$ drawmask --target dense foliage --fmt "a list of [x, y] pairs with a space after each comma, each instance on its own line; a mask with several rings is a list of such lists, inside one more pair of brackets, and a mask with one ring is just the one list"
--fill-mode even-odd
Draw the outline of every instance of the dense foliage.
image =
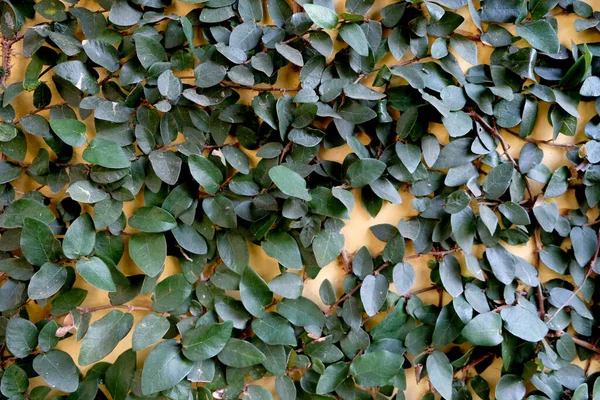
[[[78, 5], [78, 0], [5, 0], [0, 4], [2, 43], [0, 151], [0, 237], [2, 377], [0, 391], [5, 398], [37, 400], [67, 392], [67, 399], [209, 398], [270, 400], [271, 394], [255, 380], [272, 375], [281, 400], [340, 398], [345, 400], [405, 398], [406, 370], [413, 368], [416, 381], [429, 380], [431, 391], [447, 399], [560, 399], [564, 397], [580, 400], [600, 396], [600, 383], [589, 369], [598, 353], [600, 289], [595, 286], [599, 241], [596, 220], [600, 190], [600, 116], [581, 122], [578, 105], [593, 102], [600, 112], [600, 43], [561, 45], [556, 14], [577, 14], [575, 28], [597, 38], [600, 14], [580, 0], [461, 0], [393, 1], [374, 13], [374, 0], [347, 0], [335, 9], [333, 0], [265, 0], [185, 0], [196, 5], [187, 15], [171, 14], [170, 0], [99, 0]], [[349, 255], [340, 231], [354, 206], [376, 216], [386, 202], [401, 203], [400, 192], [409, 192], [417, 217], [371, 227], [373, 236], [387, 244], [374, 258], [366, 247]], [[323, 280], [320, 306], [303, 295], [304, 284], [336, 259], [346, 274], [342, 290]], [[280, 264], [280, 274], [267, 283], [249, 264], [249, 242], [258, 245]], [[78, 286], [79, 278], [109, 295], [110, 304], [83, 308], [88, 292]], [[419, 286], [410, 260], [427, 256], [432, 286]], [[341, 163], [324, 159], [319, 151], [345, 145], [352, 150]], [[103, 361], [131, 331], [133, 345], [111, 364]], [[74, 335], [81, 349], [77, 360], [55, 346]], [[26, 68], [23, 81], [14, 81], [14, 58], [21, 46]], [[128, 277], [118, 268], [126, 250], [140, 271]], [[544, 150], [558, 150], [563, 158], [555, 171], [544, 164]], [[498, 357], [494, 391], [481, 375]], [[534, 243], [532, 264], [510, 250]], [[299, 87], [280, 87], [280, 75], [299, 74]], [[166, 257], [177, 258], [179, 274], [163, 274]], [[418, 294], [438, 290], [440, 304], [426, 304]], [[567, 194], [578, 208], [560, 210], [556, 199]], [[517, 157], [506, 141], [510, 135], [525, 143]], [[18, 116], [13, 106], [25, 98], [30, 111]], [[481, 34], [467, 34], [458, 27], [473, 22]], [[481, 48], [493, 48], [489, 61], [479, 65]], [[126, 217], [122, 205], [135, 200], [139, 206]], [[540, 132], [537, 120], [546, 118], [553, 129]], [[137, 359], [136, 352], [154, 345], [146, 360]], [[31, 318], [35, 307], [47, 310], [46, 318]], [[448, 135], [429, 133], [436, 123]], [[540, 270], [551, 270], [550, 278], [540, 281]], [[255, 95], [247, 105], [241, 93]], [[461, 70], [459, 58], [472, 65]], [[132, 314], [145, 313], [137, 324]]]

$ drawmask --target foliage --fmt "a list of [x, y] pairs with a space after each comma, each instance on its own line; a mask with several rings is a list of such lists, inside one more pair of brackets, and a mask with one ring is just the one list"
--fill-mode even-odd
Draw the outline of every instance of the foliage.
[[[600, 197], [600, 118], [597, 114], [581, 127], [580, 104], [594, 102], [600, 112], [599, 44], [560, 44], [557, 14], [577, 14], [576, 30], [599, 30], [600, 14], [580, 0], [443, 0], [394, 2], [376, 11], [371, 0], [346, 0], [344, 12], [335, 11], [333, 1], [184, 0], [192, 5], [187, 15], [172, 14], [170, 0], [99, 0], [87, 8], [76, 0], [5, 0], [0, 4], [3, 59], [0, 123], [0, 237], [2, 371], [0, 393], [10, 399], [43, 399], [58, 390], [72, 399], [205, 398], [271, 399], [271, 394], [254, 380], [273, 375], [278, 398], [403, 399], [410, 367], [417, 381], [428, 379], [432, 391], [447, 399], [490, 398], [490, 385], [479, 373], [495, 374], [499, 380], [494, 392], [497, 399], [585, 399], [600, 396], [600, 381], [586, 369], [598, 353], [598, 226], [595, 218]], [[386, 203], [399, 203], [411, 197], [416, 216], [391, 224], [373, 225], [372, 232], [386, 247], [374, 258], [366, 247], [349, 255], [340, 231], [355, 205], [375, 217]], [[344, 269], [343, 294], [327, 279], [320, 286], [321, 303], [302, 296], [304, 284], [337, 259]], [[267, 283], [250, 265], [250, 242], [279, 262], [280, 273]], [[79, 278], [108, 295], [110, 304], [83, 308], [88, 292], [78, 286]], [[411, 260], [427, 256], [432, 286], [418, 288]], [[26, 59], [25, 80], [15, 82], [12, 57], [18, 43]], [[352, 150], [341, 163], [322, 158], [320, 151], [345, 145]], [[103, 361], [131, 331], [133, 345], [110, 364]], [[61, 341], [73, 335], [81, 344], [77, 361], [59, 347]], [[119, 269], [126, 250], [140, 271], [128, 277]], [[555, 170], [544, 164], [545, 149], [564, 154]], [[579, 204], [577, 209], [560, 210], [557, 199], [567, 193]], [[281, 75], [299, 74], [299, 87], [278, 86]], [[533, 263], [513, 253], [516, 245], [534, 248]], [[473, 36], [460, 30], [467, 14], [481, 34]], [[163, 274], [166, 257], [177, 260], [181, 273]], [[440, 304], [426, 304], [418, 294], [438, 290]], [[17, 117], [14, 106], [32, 98], [31, 111]], [[492, 47], [489, 63], [479, 64], [478, 50]], [[518, 158], [507, 142], [524, 142]], [[126, 216], [123, 204], [136, 200], [138, 207]], [[538, 115], [548, 120], [552, 130], [539, 129]], [[48, 311], [48, 318], [33, 317], [37, 305]], [[429, 133], [433, 125], [442, 126], [449, 135]], [[28, 382], [38, 374], [46, 384], [34, 387]], [[540, 270], [551, 269], [553, 276], [542, 282]], [[23, 181], [40, 186], [23, 194]], [[135, 353], [152, 347], [145, 362]], [[146, 294], [150, 305], [134, 305]], [[381, 21], [363, 17], [380, 13]], [[471, 65], [464, 73], [459, 59]]]

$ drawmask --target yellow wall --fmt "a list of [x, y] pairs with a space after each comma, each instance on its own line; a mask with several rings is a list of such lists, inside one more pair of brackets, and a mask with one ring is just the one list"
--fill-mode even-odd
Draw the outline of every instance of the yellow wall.
[[[379, 241], [370, 233], [369, 226], [384, 223], [397, 224], [400, 220], [417, 214], [412, 208], [412, 195], [407, 192], [401, 193], [403, 201], [400, 205], [386, 204], [375, 219], [368, 215], [361, 204], [359, 191], [355, 189], [356, 205], [343, 230], [346, 240], [345, 249], [352, 254], [365, 244], [373, 255], [379, 254], [385, 244]], [[600, 42], [600, 33], [596, 31], [575, 32], [573, 24], [577, 17], [573, 15], [558, 15], [560, 42], [571, 49], [571, 43]], [[323, 269], [315, 280], [305, 282], [304, 295], [320, 304], [318, 289], [323, 279], [329, 279], [336, 288], [339, 296], [342, 292], [341, 285], [344, 274], [339, 263], [334, 262]], [[267, 282], [279, 273], [277, 262], [263, 253], [260, 246], [250, 245], [252, 266]], [[576, 136], [571, 138], [560, 135], [558, 142], [569, 143], [584, 139], [583, 126], [595, 113], [593, 102], [581, 102], [579, 106], [580, 119]], [[87, 307], [109, 304], [107, 292], [97, 290], [79, 278], [75, 286], [88, 290], [89, 294], [82, 306]], [[553, 170], [562, 165], [566, 165], [565, 149], [541, 145], [545, 154], [543, 162]], [[417, 289], [429, 286], [429, 270], [426, 266], [427, 256], [411, 261], [417, 275], [417, 281], [412, 289]], [[416, 385], [413, 370], [408, 370], [407, 375], [408, 387], [406, 399], [419, 399], [430, 389], [426, 380]], [[547, 104], [541, 104], [538, 123], [532, 137], [538, 139], [550, 139], [553, 131], [546, 120]], [[26, 63], [22, 56], [22, 42], [14, 47], [18, 54], [9, 83], [23, 80]], [[18, 117], [32, 110], [31, 95], [24, 92], [14, 102]], [[321, 158], [340, 161], [351, 151], [347, 145], [338, 148], [321, 151]], [[69, 353], [75, 361], [78, 357], [80, 344], [72, 337], [60, 342], [56, 347]], [[513, 252], [534, 264], [534, 245], [531, 241], [528, 245], [511, 247]], [[298, 76], [286, 70], [281, 72], [276, 87], [292, 87], [298, 84]], [[562, 213], [578, 208], [574, 195], [568, 193], [557, 199]], [[465, 17], [465, 21], [456, 32], [474, 35], [478, 34], [465, 6], [460, 12]], [[118, 267], [127, 275], [141, 272], [128, 256], [127, 248]], [[132, 328], [130, 333], [104, 361], [113, 362], [121, 352], [131, 347]], [[44, 145], [41, 139], [27, 134], [29, 152], [27, 161], [31, 162], [39, 147]], [[492, 385], [499, 379], [501, 363], [497, 360], [483, 375]], [[513, 156], [518, 157], [523, 141], [508, 134], [506, 140]], [[184, 15], [195, 6], [175, 1], [173, 5], [166, 12]], [[30, 191], [39, 185], [23, 176], [16, 183], [17, 190]], [[487, 63], [493, 48], [478, 43], [479, 63]], [[392, 0], [377, 0], [367, 17], [380, 20], [379, 10]], [[448, 138], [442, 125], [431, 124], [430, 129], [442, 142], [447, 143]], [[169, 257], [162, 278], [179, 271], [176, 259]], [[45, 317], [50, 310], [32, 306], [29, 310], [34, 320]], [[426, 302], [437, 303], [439, 298], [435, 291], [419, 295]], [[146, 294], [131, 301], [133, 305], [150, 305], [150, 297]], [[57, 201], [64, 197], [64, 192], [53, 194], [46, 187], [41, 191], [47, 196]], [[93, 11], [101, 9], [95, 2], [84, 0], [78, 4]], [[141, 204], [141, 198], [124, 206], [127, 214]], [[138, 362], [140, 366], [152, 348], [148, 348], [138, 352]], [[541, 267], [542, 282], [551, 278], [553, 273], [545, 267]], [[92, 117], [85, 121], [88, 127], [88, 138], [94, 134]], [[344, 0], [335, 0], [338, 14], [344, 12]], [[587, 0], [594, 9], [600, 9], [600, 0]], [[135, 311], [134, 315], [136, 323], [146, 314], [142, 311]], [[397, 63], [389, 54], [382, 62], [389, 65]], [[108, 311], [94, 312], [93, 321], [105, 315]], [[471, 66], [457, 56], [462, 68], [466, 70]], [[249, 104], [253, 93], [245, 92], [243, 98]], [[267, 379], [264, 384], [273, 390], [273, 379]], [[375, 74], [363, 80], [363, 84], [370, 84]], [[61, 100], [53, 88], [54, 103]], [[540, 186], [532, 182], [534, 192], [539, 192]], [[32, 384], [42, 384], [41, 378], [36, 378]], [[399, 78], [394, 78], [393, 85], [402, 83]], [[52, 82], [48, 73], [45, 77], [52, 88]], [[409, 242], [406, 254], [413, 254]], [[81, 162], [80, 150], [75, 159]], [[192, 75], [192, 71], [184, 71], [183, 75]], [[30, 24], [43, 23], [42, 18]], [[600, 368], [596, 362], [591, 371]], [[469, 275], [468, 271], [463, 267], [463, 275]], [[447, 303], [450, 299], [447, 294], [443, 301]], [[90, 368], [84, 367], [82, 372]]]

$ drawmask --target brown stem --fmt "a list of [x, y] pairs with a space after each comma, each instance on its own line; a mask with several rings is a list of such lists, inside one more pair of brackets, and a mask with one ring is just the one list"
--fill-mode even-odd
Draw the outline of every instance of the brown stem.
[[[540, 279], [538, 279], [537, 293], [538, 309], [538, 313], [541, 319], [544, 320], [546, 313], [544, 304], [544, 300], [543, 292]], [[535, 252], [535, 267], [538, 272], [539, 277], [540, 261], [540, 252], [542, 249], [539, 238], [539, 231], [537, 228], [534, 232], [534, 238], [536, 247]]]
[[244, 90], [260, 92], [283, 92], [281, 93], [290, 92], [296, 92], [302, 89], [300, 86], [288, 88], [282, 87], [269, 86], [265, 87], [249, 86], [244, 86], [230, 83], [223, 81], [220, 86], [231, 88], [237, 90]]
[[518, 164], [508, 151], [509, 147], [506, 142], [502, 136], [497, 130], [496, 128], [489, 125], [475, 110], [471, 110], [468, 114], [473, 120], [477, 122], [489, 133], [494, 137], [498, 139], [500, 143], [505, 155], [514, 166], [515, 168], [523, 177], [530, 200], [530, 202], [534, 202], [534, 198], [526, 176], [522, 174], [518, 165]]
[[4, 71], [4, 75], [0, 79], [0, 85], [5, 86], [11, 74], [13, 66], [11, 60], [12, 56], [15, 54], [12, 50], [12, 46], [19, 41], [23, 39], [24, 35], [22, 34], [17, 34], [14, 39], [10, 39], [2, 38], [1, 42], [2, 52], [2, 67]]
[[[600, 354], [600, 348], [599, 348], [593, 344], [578, 338], [572, 336], [573, 342], [578, 345], [598, 354]], [[546, 336], [553, 337], [559, 337], [567, 333], [563, 331], [557, 331], [557, 332], [553, 334], [549, 334]]]
[[528, 137], [523, 138], [516, 132], [512, 130], [508, 129], [503, 129], [512, 135], [517, 137], [522, 140], [531, 143], [545, 145], [553, 147], [564, 148], [569, 149], [578, 147], [586, 143], [586, 141], [582, 141], [574, 143], [555, 143], [554, 140], [544, 140], [536, 139]]
[[478, 358], [466, 364], [462, 367], [457, 370], [454, 374], [456, 376], [458, 373], [463, 372], [475, 367], [476, 366], [489, 358], [494, 356], [494, 353], [486, 353]]
[[[437, 251], [426, 253], [421, 253], [409, 256], [404, 258], [404, 261], [419, 258], [425, 256], [435, 256], [437, 257], [456, 252], [461, 251], [460, 247], [444, 251]], [[332, 305], [329, 308], [325, 313], [325, 315], [330, 315], [333, 310], [346, 300], [354, 295], [362, 286], [362, 282], [359, 282], [352, 290], [340, 298]], [[402, 296], [407, 298], [414, 295], [434, 290], [437, 290], [437, 286], [433, 285], [428, 287], [414, 291], [412, 291]], [[375, 275], [379, 274], [379, 273], [392, 264], [390, 262], [386, 262], [376, 269], [373, 273]]]
[[[592, 259], [588, 265], [588, 270], [581, 284], [558, 309], [554, 313], [546, 323], [548, 323], [554, 319], [562, 309], [569, 305], [570, 301], [577, 295], [593, 272], [593, 267], [598, 257], [600, 250], [600, 243], [599, 243], [597, 247], [594, 255]], [[599, 242], [600, 240], [600, 233], [599, 231], [597, 238]]]
[[115, 305], [108, 304], [86, 308], [82, 307], [77, 307], [77, 310], [81, 312], [86, 313], [109, 309], [126, 309], [130, 312], [135, 311], [153, 311], [152, 307], [140, 306], [135, 306], [126, 304], [122, 305]]
[[283, 149], [279, 159], [279, 163], [282, 164], [285, 158], [285, 155], [289, 152], [293, 145], [293, 141], [289, 141]]

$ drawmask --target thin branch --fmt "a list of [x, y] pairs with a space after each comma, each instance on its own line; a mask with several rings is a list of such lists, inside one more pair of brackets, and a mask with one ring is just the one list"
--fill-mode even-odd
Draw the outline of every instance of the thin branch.
[[[598, 354], [600, 354], [600, 348], [599, 348], [593, 344], [578, 338], [571, 336], [574, 343], [589, 350]], [[546, 336], [553, 337], [559, 337], [567, 333], [563, 331], [558, 331], [554, 334], [549, 334]]]
[[[537, 293], [538, 309], [538, 313], [541, 319], [544, 320], [546, 313], [544, 304], [544, 300], [543, 292], [540, 279], [538, 279]], [[542, 249], [539, 238], [539, 231], [537, 228], [534, 232], [534, 239], [536, 247], [535, 252], [535, 267], [538, 272], [539, 276], [540, 262], [540, 253]]]
[[290, 92], [296, 92], [302, 90], [302, 87], [299, 86], [295, 87], [288, 87], [290, 88], [271, 86], [264, 87], [256, 86], [244, 86], [223, 81], [224, 82], [220, 82], [221, 86], [231, 88], [237, 90], [243, 90], [261, 92], [283, 92], [281, 93]]
[[4, 71], [4, 75], [0, 79], [0, 85], [5, 86], [11, 74], [13, 65], [11, 61], [13, 55], [15, 55], [12, 49], [12, 46], [19, 41], [23, 39], [24, 35], [19, 33], [12, 39], [2, 38], [1, 42], [2, 52], [2, 60], [1, 64]]
[[586, 143], [586, 141], [582, 141], [574, 143], [557, 143], [553, 140], [543, 140], [526, 137], [524, 138], [519, 135], [519, 133], [509, 129], [503, 129], [512, 135], [517, 137], [522, 140], [531, 143], [545, 145], [553, 147], [564, 148], [569, 149], [578, 147]]
[[[554, 319], [562, 309], [569, 305], [570, 301], [576, 296], [583, 287], [591, 275], [593, 271], [593, 267], [597, 260], [600, 250], [600, 243], [599, 243], [597, 247], [594, 255], [588, 266], [588, 270], [581, 284], [569, 297], [556, 311], [550, 318], [546, 323], [548, 323]], [[600, 240], [600, 233], [599, 231], [597, 238], [599, 242]]]
[[518, 165], [518, 164], [508, 151], [509, 147], [501, 134], [497, 130], [496, 128], [489, 125], [475, 110], [471, 110], [468, 114], [473, 120], [477, 122], [489, 133], [494, 137], [498, 139], [500, 143], [505, 155], [514, 166], [515, 168], [523, 177], [530, 200], [530, 202], [534, 202], [534, 198], [526, 176], [522, 174]]
[[[426, 253], [421, 253], [409, 256], [404, 258], [404, 261], [419, 258], [425, 256], [433, 256], [437, 257], [456, 252], [461, 251], [460, 247], [444, 251], [438, 251]], [[361, 287], [363, 282], [359, 282], [352, 290], [340, 298], [332, 305], [328, 309], [325, 314], [330, 315], [333, 310], [346, 300], [354, 295]], [[411, 296], [430, 291], [437, 290], [437, 286], [433, 285], [428, 287], [414, 291], [412, 291], [402, 296], [407, 298]], [[384, 269], [391, 265], [391, 263], [387, 262], [376, 269], [373, 273], [375, 275], [379, 274]]]
[[118, 305], [107, 304], [98, 306], [83, 308], [85, 307], [77, 307], [77, 310], [83, 313], [88, 313], [102, 310], [111, 309], [126, 309], [130, 312], [135, 311], [153, 311], [152, 307], [140, 306], [135, 306], [126, 304]]
[[466, 371], [474, 367], [483, 362], [489, 358], [494, 356], [494, 353], [486, 353], [478, 358], [466, 364], [462, 367], [457, 370], [454, 374], [456, 376], [458, 373]]

